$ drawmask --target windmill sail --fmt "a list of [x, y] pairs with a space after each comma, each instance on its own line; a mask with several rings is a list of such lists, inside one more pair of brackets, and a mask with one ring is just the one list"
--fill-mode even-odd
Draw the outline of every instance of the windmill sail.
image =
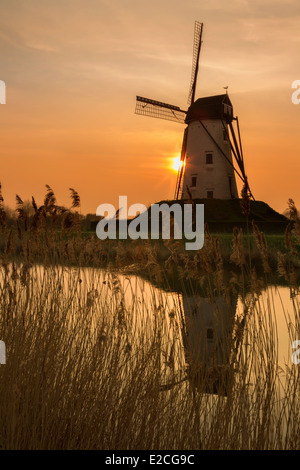
[[197, 79], [199, 64], [200, 51], [201, 47], [202, 39], [203, 23], [196, 21], [195, 23], [194, 38], [193, 55], [192, 70], [190, 90], [188, 100], [188, 104], [189, 106], [193, 103], [195, 99], [195, 95]]
[[178, 170], [176, 186], [175, 190], [174, 199], [177, 200], [181, 198], [182, 190], [183, 178], [186, 161], [187, 138], [188, 136], [188, 127], [185, 128], [182, 147], [180, 162], [180, 165]]
[[135, 113], [137, 114], [168, 120], [177, 122], [181, 124], [185, 122], [186, 111], [181, 110], [178, 106], [174, 106], [169, 104], [137, 96], [136, 99], [136, 106]]
[[[194, 35], [193, 58], [191, 80], [190, 90], [188, 100], [188, 106], [194, 103], [199, 64], [200, 51], [201, 47], [202, 39], [203, 23], [196, 21], [195, 24]], [[179, 200], [182, 194], [183, 178], [184, 173], [185, 169], [187, 144], [188, 128], [186, 128], [184, 134], [181, 156], [180, 165], [178, 171], [177, 180], [175, 190], [174, 199]]]

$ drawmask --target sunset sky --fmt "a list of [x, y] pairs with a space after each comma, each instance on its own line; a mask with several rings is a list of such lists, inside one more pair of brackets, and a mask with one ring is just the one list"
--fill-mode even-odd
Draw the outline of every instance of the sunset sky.
[[118, 195], [128, 195], [128, 204], [139, 203], [149, 204], [173, 197], [177, 175], [172, 168], [172, 160], [180, 153], [184, 126], [171, 122], [134, 114], [136, 94], [186, 108], [190, 82], [195, 20], [205, 23], [196, 98], [223, 93], [226, 85], [241, 128], [246, 171], [255, 198], [266, 202], [281, 213], [286, 207], [288, 198], [292, 198], [300, 209], [300, 106], [292, 103], [292, 82], [300, 79], [300, 0], [228, 0], [112, 0], [0, 0], [0, 79], [6, 82], [6, 105], [0, 105], [0, 180], [5, 203], [14, 208], [16, 193], [25, 201], [34, 195], [39, 205], [43, 201], [46, 183], [52, 187], [60, 204], [70, 206], [69, 187], [75, 188], [81, 196], [81, 213], [95, 213], [98, 204], [111, 203], [118, 207]]

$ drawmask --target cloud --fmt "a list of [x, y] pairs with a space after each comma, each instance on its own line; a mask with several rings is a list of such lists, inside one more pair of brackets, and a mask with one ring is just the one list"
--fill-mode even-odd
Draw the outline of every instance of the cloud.
[[39, 51], [52, 52], [56, 52], [59, 50], [58, 47], [54, 47], [46, 44], [44, 43], [36, 42], [32, 41], [34, 42], [25, 42], [25, 46], [29, 48], [34, 49]]

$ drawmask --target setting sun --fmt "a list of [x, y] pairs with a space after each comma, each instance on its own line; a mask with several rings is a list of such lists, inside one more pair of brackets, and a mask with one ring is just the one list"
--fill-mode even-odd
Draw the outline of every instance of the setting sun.
[[173, 171], [178, 172], [183, 164], [183, 162], [181, 162], [181, 158], [179, 154], [178, 156], [171, 158], [171, 161], [170, 166]]

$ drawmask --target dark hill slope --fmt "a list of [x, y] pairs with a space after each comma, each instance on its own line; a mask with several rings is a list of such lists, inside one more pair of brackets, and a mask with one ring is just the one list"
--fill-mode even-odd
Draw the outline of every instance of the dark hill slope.
[[[247, 219], [243, 214], [241, 208], [241, 200], [236, 199], [232, 200], [204, 199], [196, 199], [192, 202], [196, 204], [204, 204], [204, 219], [208, 226], [211, 232], [232, 232], [233, 227], [237, 226], [246, 229], [247, 225]], [[251, 221], [254, 220], [259, 229], [267, 233], [283, 233], [289, 221], [284, 215], [280, 214], [273, 209], [266, 203], [262, 201], [250, 201], [250, 210], [248, 222], [251, 230]], [[176, 203], [183, 205], [185, 201], [176, 201], [161, 201], [157, 204], [161, 204], [165, 203], [169, 205]]]

